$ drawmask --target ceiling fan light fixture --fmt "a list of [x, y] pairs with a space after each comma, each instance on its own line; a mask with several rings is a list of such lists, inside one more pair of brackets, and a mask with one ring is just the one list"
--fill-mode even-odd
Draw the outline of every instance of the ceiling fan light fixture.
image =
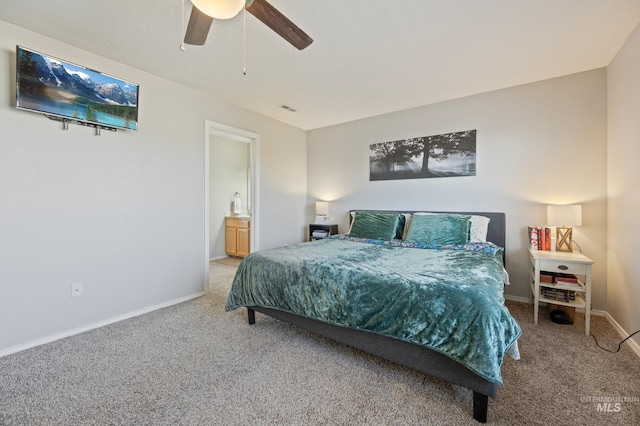
[[234, 17], [242, 10], [245, 5], [245, 0], [191, 0], [194, 6], [203, 13], [215, 19], [229, 19]]

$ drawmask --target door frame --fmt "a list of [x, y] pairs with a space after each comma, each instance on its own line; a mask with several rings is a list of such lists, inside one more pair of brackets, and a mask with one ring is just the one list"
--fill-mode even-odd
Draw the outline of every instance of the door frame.
[[259, 186], [259, 154], [260, 138], [259, 134], [240, 129], [223, 124], [205, 119], [204, 140], [204, 238], [205, 291], [208, 291], [209, 279], [210, 245], [209, 238], [210, 228], [209, 223], [210, 207], [210, 137], [213, 135], [222, 136], [249, 142], [249, 164], [251, 171], [250, 181], [251, 191], [251, 204], [250, 219], [251, 223], [250, 240], [250, 252], [259, 249], [259, 231], [260, 227], [259, 214], [260, 209], [259, 198], [260, 191]]

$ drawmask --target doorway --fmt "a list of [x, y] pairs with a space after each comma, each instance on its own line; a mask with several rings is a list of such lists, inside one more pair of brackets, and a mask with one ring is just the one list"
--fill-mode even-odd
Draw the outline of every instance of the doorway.
[[250, 218], [250, 252], [259, 249], [259, 189], [258, 185], [259, 167], [259, 135], [254, 133], [206, 120], [205, 127], [204, 155], [205, 159], [205, 186], [204, 219], [205, 225], [204, 248], [206, 275], [205, 291], [208, 290], [210, 260], [227, 257], [224, 251], [225, 217], [231, 214], [232, 206], [231, 200], [236, 192], [241, 196], [241, 215]]

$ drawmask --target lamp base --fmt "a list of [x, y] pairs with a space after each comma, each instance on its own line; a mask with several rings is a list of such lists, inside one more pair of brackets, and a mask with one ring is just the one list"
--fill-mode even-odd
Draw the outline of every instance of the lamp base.
[[572, 252], [572, 228], [568, 227], [558, 226], [556, 229], [556, 251]]
[[324, 224], [326, 225], [331, 224], [331, 217], [327, 215], [316, 215], [315, 224]]

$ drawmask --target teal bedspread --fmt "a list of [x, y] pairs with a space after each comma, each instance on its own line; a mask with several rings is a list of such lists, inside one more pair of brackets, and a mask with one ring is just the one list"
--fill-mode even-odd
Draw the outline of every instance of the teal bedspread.
[[239, 265], [226, 305], [227, 311], [246, 306], [258, 306], [277, 309], [341, 326], [368, 331], [428, 347], [459, 362], [483, 378], [502, 385], [500, 369], [505, 353], [521, 334], [521, 329], [504, 305], [502, 274], [502, 249], [489, 243], [470, 246], [419, 248], [390, 243], [382, 244], [369, 243], [342, 237], [322, 240], [251, 253]]

